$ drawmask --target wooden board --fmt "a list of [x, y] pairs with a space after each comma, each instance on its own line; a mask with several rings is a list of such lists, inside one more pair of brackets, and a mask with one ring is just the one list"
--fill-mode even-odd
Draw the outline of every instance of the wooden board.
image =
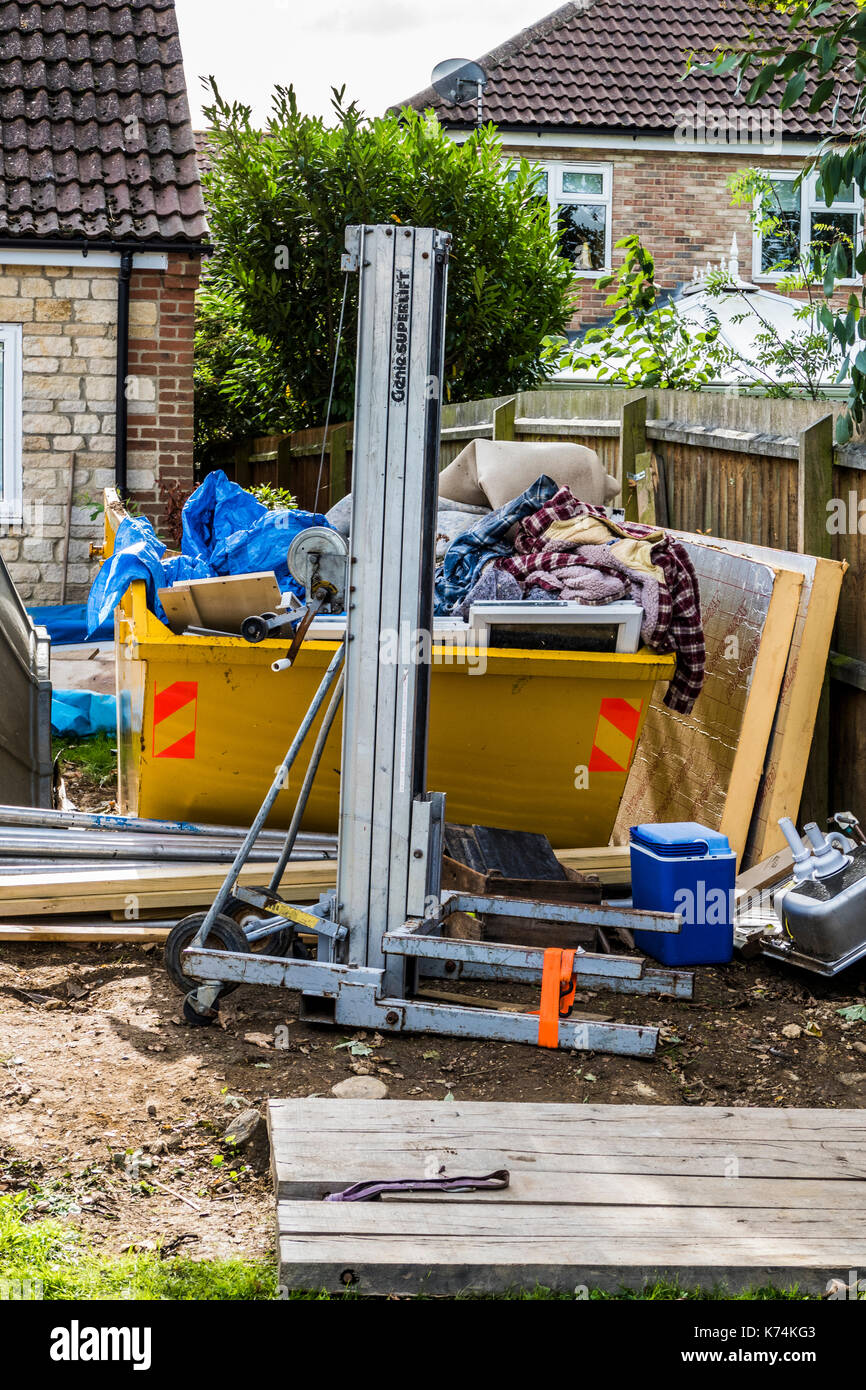
[[705, 686], [689, 716], [670, 711], [663, 703], [664, 687], [657, 687], [630, 773], [613, 834], [614, 843], [625, 844], [632, 824], [657, 821], [698, 821], [726, 834], [740, 859], [744, 851], [799, 608], [802, 574], [773, 568], [746, 555], [733, 555], [698, 538], [684, 540], [698, 576], [707, 653]]
[[[361, 1294], [491, 1292], [541, 1283], [553, 1289], [637, 1287], [662, 1275], [692, 1286], [724, 1283], [730, 1291], [769, 1282], [820, 1292], [866, 1260], [866, 1112], [856, 1111], [569, 1105], [292, 1100], [270, 1102], [269, 1119], [277, 1193], [280, 1282], [290, 1288], [354, 1288]], [[418, 1176], [482, 1174], [505, 1166], [512, 1176], [507, 1191], [394, 1196], [376, 1203], [324, 1203], [322, 1196], [357, 1181]]]
[[[72, 912], [92, 914], [134, 908], [142, 912], [156, 908], [194, 907], [209, 904], [224, 880], [228, 866], [172, 864], [162, 862], [145, 869], [107, 863], [98, 870], [59, 872], [41, 875], [35, 872], [0, 875], [0, 919], [42, 915], [66, 915]], [[336, 869], [335, 860], [291, 861], [282, 879], [281, 890], [290, 900], [316, 901], [320, 893], [334, 886]], [[268, 884], [273, 868], [272, 864], [254, 863], [244, 867], [239, 874], [239, 884], [253, 886]]]
[[0, 942], [50, 942], [74, 944], [123, 943], [137, 944], [162, 943], [168, 937], [170, 928], [144, 923], [127, 922], [122, 923], [109, 920], [78, 923], [73, 919], [60, 922], [50, 917], [47, 921], [41, 919], [16, 921], [0, 920]]
[[182, 581], [158, 593], [173, 631], [183, 631], [189, 624], [222, 631], [237, 632], [246, 617], [276, 610], [281, 602], [281, 591], [273, 571]]
[[[805, 780], [809, 753], [823, 685], [825, 671], [846, 563], [717, 538], [707, 538], [705, 543], [733, 554], [803, 575], [799, 606], [777, 709], [752, 818], [743, 865], [750, 866], [771, 855], [785, 844], [777, 820], [785, 815], [796, 819]], [[678, 539], [694, 542], [702, 539], [686, 533], [674, 533]]]

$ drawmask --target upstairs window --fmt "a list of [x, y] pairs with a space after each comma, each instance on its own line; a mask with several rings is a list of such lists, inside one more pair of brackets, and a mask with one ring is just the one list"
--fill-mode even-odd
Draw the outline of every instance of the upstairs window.
[[755, 232], [753, 258], [754, 274], [765, 279], [779, 279], [794, 271], [800, 258], [807, 257], [810, 246], [829, 248], [840, 237], [845, 240], [848, 251], [849, 272], [848, 283], [854, 283], [853, 252], [862, 237], [862, 202], [853, 186], [841, 190], [829, 207], [818, 190], [816, 173], [807, 177], [800, 188], [794, 187], [795, 171], [771, 175], [772, 194], [767, 197], [762, 210], [764, 217], [773, 217], [775, 226], [770, 230]]
[[[550, 209], [551, 224], [559, 231], [562, 254], [572, 261], [577, 277], [593, 277], [611, 269], [611, 212], [612, 170], [610, 165], [594, 164], [579, 165], [551, 162], [534, 165], [538, 195], [546, 200]], [[505, 176], [512, 182], [517, 175], [513, 167]]]

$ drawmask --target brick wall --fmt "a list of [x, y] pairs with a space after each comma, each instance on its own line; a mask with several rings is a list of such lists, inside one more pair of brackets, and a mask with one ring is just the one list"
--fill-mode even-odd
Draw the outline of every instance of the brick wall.
[[[0, 529], [0, 551], [25, 602], [43, 604], [59, 602], [70, 465], [75, 456], [75, 475], [66, 595], [68, 603], [84, 600], [99, 563], [89, 559], [89, 546], [102, 540], [102, 488], [114, 484], [117, 269], [109, 268], [0, 265], [0, 322], [22, 324], [23, 391], [22, 416], [23, 524]], [[187, 490], [193, 483], [193, 303], [199, 270], [198, 258], [171, 255], [166, 272], [133, 270], [130, 293], [128, 485], [137, 507], [159, 525], [163, 513], [158, 491], [160, 480], [177, 481]]]
[[130, 493], [159, 530], [165, 511], [158, 484], [178, 482], [187, 493], [193, 487], [193, 436], [194, 414], [193, 385], [194, 302], [200, 269], [200, 258], [172, 254], [166, 272], [144, 271], [134, 274], [130, 292], [130, 325], [129, 370], [131, 380], [128, 427], [128, 480]]
[[[503, 145], [504, 153], [550, 162], [609, 163], [613, 170], [612, 209], [612, 246], [619, 238], [636, 233], [655, 258], [657, 283], [672, 291], [692, 278], [693, 268], [728, 257], [734, 232], [738, 237], [741, 276], [774, 291], [776, 284], [753, 274], [751, 225], [746, 207], [731, 208], [727, 181], [730, 175], [753, 165], [768, 170], [801, 169], [804, 159], [789, 156], [751, 157], [747, 151], [725, 154], [702, 153], [685, 147], [669, 151], [607, 151], [594, 147], [533, 147], [531, 154], [523, 147], [508, 147], [506, 134]], [[579, 328], [608, 319], [611, 310], [603, 305], [608, 291], [598, 291], [591, 277], [577, 280], [578, 308], [571, 327]], [[622, 263], [624, 252], [613, 250], [614, 269]], [[837, 294], [838, 303], [847, 301], [848, 289]]]

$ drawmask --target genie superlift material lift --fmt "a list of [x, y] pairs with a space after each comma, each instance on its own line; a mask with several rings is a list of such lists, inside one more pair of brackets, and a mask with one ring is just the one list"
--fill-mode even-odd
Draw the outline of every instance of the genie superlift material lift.
[[[177, 924], [174, 946], [183, 981], [197, 984], [185, 998], [184, 1013], [192, 1024], [213, 1021], [220, 994], [241, 983], [271, 984], [300, 992], [301, 1018], [387, 1032], [418, 1031], [637, 1055], [655, 1051], [657, 1028], [569, 1018], [577, 987], [691, 997], [692, 975], [660, 968], [635, 957], [461, 939], [446, 934], [452, 913], [519, 915], [541, 921], [678, 932], [679, 916], [602, 906], [565, 905], [440, 891], [445, 796], [425, 789], [431, 669], [428, 661], [411, 658], [420, 644], [381, 643], [383, 633], [432, 634], [434, 551], [447, 270], [450, 236], [432, 229], [385, 225], [347, 228], [343, 268], [360, 276], [351, 534], [345, 581], [346, 631], [304, 721], [210, 912]], [[329, 691], [326, 726], [335, 714], [345, 680], [337, 887], [311, 910], [285, 903], [277, 892], [316, 763], [314, 752], [281, 862], [267, 890], [236, 887], [237, 876]], [[541, 987], [537, 1012], [495, 1010], [414, 997], [420, 975], [516, 982]], [[316, 936], [316, 959], [298, 959], [299, 932]], [[316, 579], [313, 537], [304, 555], [316, 602]], [[279, 939], [281, 954], [254, 954], [252, 947]], [[392, 661], [382, 655], [400, 649]]]

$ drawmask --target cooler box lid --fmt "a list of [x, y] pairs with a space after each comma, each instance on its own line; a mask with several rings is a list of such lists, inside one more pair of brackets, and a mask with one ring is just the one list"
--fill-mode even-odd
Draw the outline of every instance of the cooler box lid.
[[658, 856], [674, 858], [686, 856], [713, 857], [731, 853], [728, 838], [720, 832], [694, 822], [674, 822], [670, 823], [652, 823], [630, 827], [630, 843], [648, 849]]

